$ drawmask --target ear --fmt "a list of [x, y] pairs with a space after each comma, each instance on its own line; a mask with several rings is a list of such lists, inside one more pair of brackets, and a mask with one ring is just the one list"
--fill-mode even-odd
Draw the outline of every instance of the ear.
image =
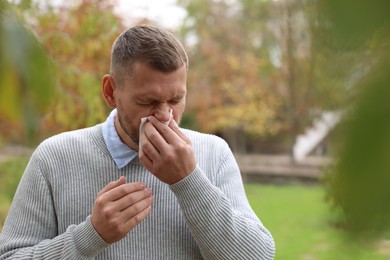
[[108, 105], [112, 108], [116, 108], [116, 104], [114, 94], [116, 87], [114, 79], [108, 74], [107, 74], [103, 76], [102, 83], [102, 92], [105, 99]]

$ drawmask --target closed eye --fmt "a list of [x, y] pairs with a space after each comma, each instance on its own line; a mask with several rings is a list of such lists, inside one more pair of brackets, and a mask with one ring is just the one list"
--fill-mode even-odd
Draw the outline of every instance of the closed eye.
[[137, 105], [144, 106], [148, 106], [152, 104], [149, 102], [137, 102], [136, 101]]
[[182, 102], [183, 102], [184, 98], [184, 97], [179, 96], [169, 101], [170, 104], [178, 104]]
[[[141, 99], [136, 101], [136, 104], [140, 106], [158, 106], [163, 103], [166, 103], [157, 100], [151, 99]], [[175, 105], [180, 103], [183, 102], [184, 98], [185, 97], [177, 97], [173, 99], [172, 99], [166, 102], [172, 105]]]
[[178, 100], [172, 100], [168, 102], [173, 105], [178, 104], [183, 101], [182, 100], [182, 99]]
[[142, 106], [148, 106], [152, 105], [156, 103], [159, 103], [153, 99], [146, 98], [148, 99], [140, 99], [136, 100], [136, 104]]

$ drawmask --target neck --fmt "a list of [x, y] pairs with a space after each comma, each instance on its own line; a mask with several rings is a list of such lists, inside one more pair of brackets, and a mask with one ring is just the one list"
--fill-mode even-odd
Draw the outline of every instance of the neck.
[[135, 142], [123, 128], [118, 118], [118, 116], [116, 116], [114, 121], [114, 125], [119, 137], [120, 137], [121, 141], [135, 151], [137, 151], [138, 153], [139, 148], [138, 144]]

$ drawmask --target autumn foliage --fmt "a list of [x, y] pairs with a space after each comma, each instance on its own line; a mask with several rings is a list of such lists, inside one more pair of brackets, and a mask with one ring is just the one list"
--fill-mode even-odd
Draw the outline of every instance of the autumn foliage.
[[[326, 63], [338, 64], [334, 60], [338, 56], [319, 47], [318, 41], [321, 37], [321, 31], [318, 27], [317, 15], [309, 6], [302, 5], [297, 1], [262, 1], [248, 0], [235, 2], [206, 0], [198, 1], [182, 0], [178, 1], [187, 11], [187, 17], [174, 33], [178, 35], [184, 43], [189, 55], [190, 64], [188, 78], [188, 104], [183, 127], [192, 127], [205, 132], [221, 134], [230, 144], [237, 135], [248, 136], [257, 140], [280, 135], [291, 135], [292, 144], [297, 134], [302, 133], [322, 110], [338, 109], [343, 101], [344, 90], [340, 83], [337, 66], [333, 66], [330, 72], [324, 70]], [[46, 92], [52, 101], [49, 108], [39, 114], [39, 139], [64, 131], [90, 126], [104, 121], [108, 113], [108, 109], [101, 95], [101, 77], [109, 71], [111, 45], [120, 32], [124, 31], [123, 19], [115, 14], [114, 1], [106, 0], [81, 0], [65, 2], [59, 7], [42, 6], [30, 0], [31, 5], [19, 11], [20, 16], [32, 30], [39, 40], [43, 49], [49, 56], [54, 68], [52, 75], [55, 79], [54, 94]], [[13, 120], [18, 133], [23, 128], [22, 120]], [[145, 20], [137, 22], [150, 22]], [[334, 77], [328, 78], [333, 73]]]
[[54, 104], [44, 123], [44, 132], [58, 132], [92, 125], [103, 121], [107, 114], [106, 106], [101, 95], [101, 79], [104, 74], [109, 73], [110, 55], [111, 45], [123, 28], [121, 21], [113, 12], [113, 5], [108, 1], [84, 0], [77, 6], [61, 7], [57, 10], [50, 12], [42, 12], [36, 16], [36, 23], [35, 30], [39, 36], [42, 44], [51, 58], [55, 61], [57, 70], [57, 88]]

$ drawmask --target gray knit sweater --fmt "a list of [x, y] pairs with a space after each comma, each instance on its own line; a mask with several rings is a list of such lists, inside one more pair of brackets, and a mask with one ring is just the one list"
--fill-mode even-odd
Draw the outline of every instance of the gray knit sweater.
[[[183, 129], [184, 133], [191, 139], [197, 162], [197, 168], [184, 179], [170, 186], [161, 182], [144, 168], [137, 158], [124, 168], [119, 171], [112, 159], [102, 136], [102, 124], [90, 128], [64, 133], [50, 138], [40, 144], [32, 156], [19, 185], [0, 237], [0, 259], [174, 259], [246, 259], [272, 259], [274, 255], [274, 242], [272, 237], [254, 213], [247, 200], [237, 164], [226, 142], [217, 137]], [[125, 176], [128, 182], [143, 182], [153, 190], [154, 198], [151, 214], [124, 238], [113, 244], [108, 244], [97, 234], [91, 223], [90, 215], [97, 193], [110, 182], [121, 176]]]

